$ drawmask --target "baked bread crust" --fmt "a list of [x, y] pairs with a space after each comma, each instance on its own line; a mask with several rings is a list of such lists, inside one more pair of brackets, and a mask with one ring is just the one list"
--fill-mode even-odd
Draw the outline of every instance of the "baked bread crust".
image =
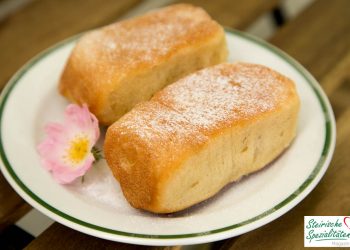
[[136, 104], [150, 99], [154, 93], [182, 77], [199, 69], [226, 61], [227, 51], [224, 31], [221, 26], [211, 19], [209, 15], [201, 8], [186, 4], [178, 4], [151, 12], [143, 16], [128, 20], [115, 23], [87, 33], [78, 41], [69, 58], [60, 80], [59, 91], [72, 102], [81, 103], [86, 103], [102, 124], [108, 125], [112, 123], [128, 111]]
[[201, 70], [181, 79], [159, 92], [149, 101], [138, 105], [109, 128], [106, 135], [104, 147], [106, 159], [114, 175], [119, 181], [125, 197], [133, 207], [159, 213], [166, 213], [178, 211], [211, 197], [227, 184], [262, 168], [278, 156], [291, 142], [295, 135], [299, 108], [299, 100], [293, 81], [273, 70], [261, 65], [242, 63], [229, 64], [225, 63]]

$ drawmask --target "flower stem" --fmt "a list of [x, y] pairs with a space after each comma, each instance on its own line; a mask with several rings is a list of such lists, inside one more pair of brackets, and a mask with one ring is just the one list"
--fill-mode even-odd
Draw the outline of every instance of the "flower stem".
[[100, 149], [95, 146], [94, 146], [91, 151], [95, 159], [95, 162], [99, 161], [100, 159], [104, 159], [104, 157], [101, 149]]

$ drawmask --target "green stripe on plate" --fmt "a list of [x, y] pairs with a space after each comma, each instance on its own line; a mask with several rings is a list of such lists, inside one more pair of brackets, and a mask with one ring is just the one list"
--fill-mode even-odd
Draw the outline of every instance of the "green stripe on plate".
[[306, 189], [319, 173], [327, 157], [330, 152], [331, 140], [333, 136], [331, 118], [332, 111], [330, 111], [319, 88], [316, 81], [312, 77], [302, 66], [289, 56], [277, 48], [264, 41], [249, 35], [245, 33], [234, 30], [226, 29], [226, 32], [236, 35], [253, 42], [267, 49], [286, 61], [300, 73], [309, 84], [316, 95], [322, 108], [325, 119], [325, 140], [323, 150], [318, 162], [310, 175], [298, 189], [285, 199], [274, 207], [256, 216], [242, 222], [225, 227], [213, 230], [195, 233], [186, 234], [164, 235], [139, 234], [115, 230], [96, 225], [80, 220], [65, 213], [47, 203], [30, 190], [21, 180], [14, 171], [8, 159], [4, 150], [2, 138], [2, 130], [3, 114], [7, 100], [11, 92], [19, 81], [28, 70], [39, 61], [56, 50], [77, 39], [80, 35], [75, 36], [64, 41], [44, 51], [32, 59], [19, 70], [9, 82], [2, 93], [0, 103], [0, 156], [5, 167], [8, 173], [21, 190], [25, 192], [30, 198], [43, 207], [53, 213], [66, 220], [87, 228], [110, 234], [130, 237], [135, 238], [164, 239], [175, 239], [197, 237], [214, 234], [238, 228], [259, 220], [277, 211], [296, 198], [300, 193]]

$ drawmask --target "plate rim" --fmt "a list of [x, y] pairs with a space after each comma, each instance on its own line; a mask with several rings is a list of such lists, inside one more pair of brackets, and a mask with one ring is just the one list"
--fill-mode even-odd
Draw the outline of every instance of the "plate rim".
[[[97, 225], [81, 220], [63, 212], [47, 203], [30, 190], [21, 180], [14, 171], [6, 155], [3, 144], [2, 132], [3, 114], [6, 106], [6, 102], [11, 92], [23, 76], [38, 62], [58, 49], [72, 42], [83, 34], [79, 34], [64, 40], [43, 51], [34, 57], [18, 70], [16, 74], [9, 80], [2, 92], [0, 98], [0, 147], [1, 169], [5, 177], [10, 184], [27, 202], [45, 214], [49, 213], [59, 222], [77, 230], [96, 236], [94, 232], [98, 232], [99, 237], [115, 241], [119, 240], [127, 243], [146, 244], [151, 243], [155, 245], [167, 244], [165, 240], [177, 240], [176, 244], [181, 240], [188, 240], [196, 238], [196, 243], [207, 242], [207, 236], [216, 235], [220, 233], [227, 233], [233, 230], [244, 226], [248, 226], [277, 212], [279, 212], [276, 217], [259, 224], [261, 226], [279, 217], [291, 209], [303, 199], [307, 196], [320, 180], [328, 167], [334, 151], [336, 135], [334, 114], [328, 99], [316, 79], [300, 64], [294, 59], [278, 48], [261, 39], [241, 31], [225, 28], [226, 33], [244, 38], [268, 50], [285, 61], [297, 71], [306, 81], [314, 92], [321, 107], [323, 113], [325, 125], [325, 139], [320, 158], [310, 174], [300, 186], [296, 190], [283, 200], [273, 207], [260, 214], [236, 224], [201, 232], [182, 234], [166, 234], [162, 235], [144, 234], [120, 231]], [[241, 232], [224, 237], [216, 237], [215, 240], [217, 240], [242, 234], [249, 230], [242, 230]], [[299, 201], [295, 200], [298, 196]], [[286, 207], [287, 203], [291, 206]], [[294, 201], [295, 204], [290, 203]]]

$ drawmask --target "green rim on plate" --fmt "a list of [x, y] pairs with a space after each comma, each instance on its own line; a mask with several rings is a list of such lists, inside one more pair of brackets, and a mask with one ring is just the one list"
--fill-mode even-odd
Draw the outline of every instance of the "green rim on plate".
[[0, 107], [0, 156], [5, 167], [11, 177], [20, 188], [32, 199], [46, 209], [64, 219], [84, 227], [114, 235], [125, 236], [135, 238], [164, 239], [173, 239], [197, 237], [214, 234], [230, 230], [244, 226], [261, 219], [280, 209], [293, 200], [311, 184], [322, 168], [329, 153], [333, 134], [332, 133], [331, 113], [317, 85], [313, 78], [309, 76], [306, 70], [289, 56], [277, 48], [264, 41], [239, 31], [226, 29], [227, 32], [244, 38], [267, 49], [286, 61], [304, 77], [315, 93], [322, 108], [325, 119], [325, 139], [322, 154], [312, 172], [306, 180], [288, 197], [274, 207], [254, 217], [239, 223], [225, 227], [203, 232], [185, 234], [165, 235], [138, 234], [134, 233], [119, 231], [103, 227], [86, 222], [73, 217], [63, 212], [47, 203], [35, 194], [22, 182], [13, 169], [5, 153], [2, 140], [2, 132], [3, 112], [8, 98], [11, 92], [22, 77], [29, 69], [39, 61], [54, 51], [71, 42], [77, 39], [80, 35], [75, 36], [64, 41], [46, 50], [31, 60], [19, 70], [9, 82], [1, 94]]

